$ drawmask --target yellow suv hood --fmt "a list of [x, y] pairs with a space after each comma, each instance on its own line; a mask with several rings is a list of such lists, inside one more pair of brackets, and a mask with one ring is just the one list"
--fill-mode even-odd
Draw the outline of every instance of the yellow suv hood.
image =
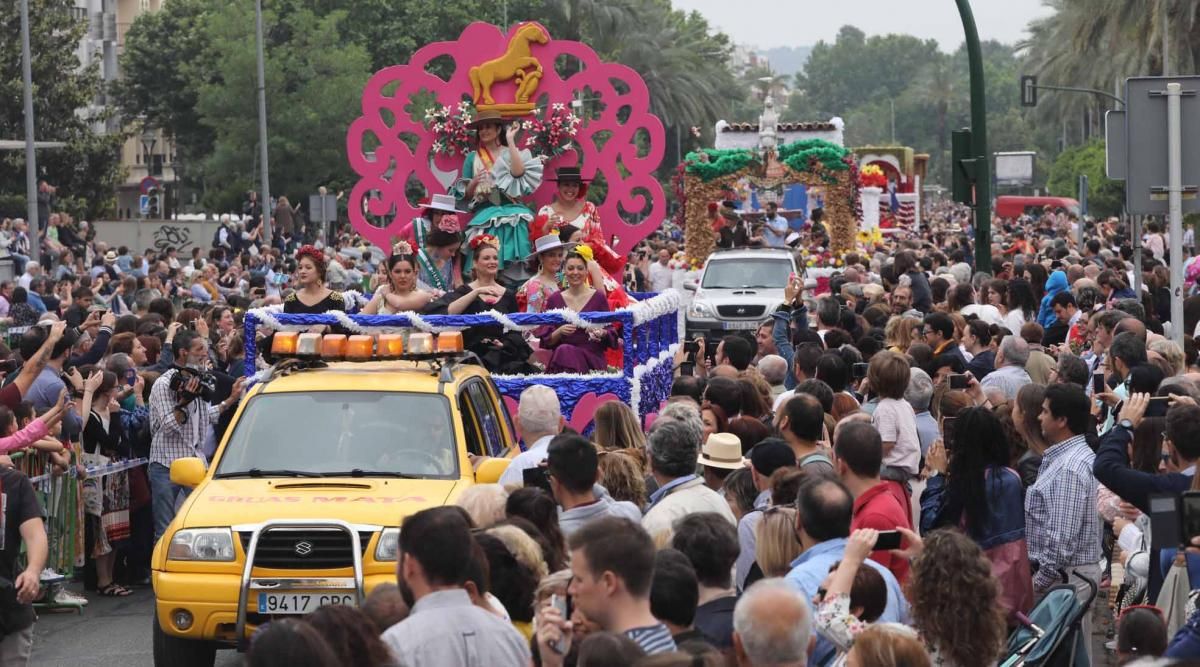
[[458, 480], [416, 480], [349, 478], [275, 478], [271, 479], [210, 479], [191, 494], [182, 512], [185, 516], [178, 526], [184, 528], [227, 526], [259, 523], [269, 519], [338, 519], [354, 524], [372, 524], [384, 526], [398, 526], [402, 518], [423, 509], [449, 504], [461, 490]]

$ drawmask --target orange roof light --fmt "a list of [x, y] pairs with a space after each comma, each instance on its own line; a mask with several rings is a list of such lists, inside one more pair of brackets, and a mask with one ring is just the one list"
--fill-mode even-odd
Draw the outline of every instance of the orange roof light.
[[440, 353], [461, 353], [464, 349], [463, 335], [461, 331], [453, 331], [449, 332], [444, 332], [439, 334], [437, 342], [437, 351]]
[[322, 358], [331, 361], [340, 360], [345, 357], [347, 342], [347, 337], [342, 334], [327, 334], [322, 338], [321, 345], [321, 354]]
[[274, 335], [271, 348], [272, 355], [281, 356], [290, 356], [296, 354], [297, 347], [297, 343], [299, 336], [299, 332], [276, 332]]
[[363, 335], [352, 335], [347, 339], [345, 354], [347, 360], [354, 361], [367, 361], [372, 358], [374, 337]]
[[428, 333], [412, 333], [409, 337], [409, 354], [432, 354], [434, 351], [434, 343], [432, 335]]
[[298, 356], [305, 357], [316, 357], [320, 354], [321, 334], [315, 333], [301, 333], [298, 340], [296, 351]]
[[402, 356], [404, 349], [402, 336], [398, 334], [380, 334], [378, 337], [378, 356], [382, 359], [397, 359]]

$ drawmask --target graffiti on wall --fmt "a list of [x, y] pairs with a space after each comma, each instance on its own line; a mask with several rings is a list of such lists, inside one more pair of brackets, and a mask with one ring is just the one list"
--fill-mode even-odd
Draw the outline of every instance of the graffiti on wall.
[[189, 252], [192, 242], [190, 238], [191, 230], [185, 226], [161, 225], [154, 233], [154, 249], [162, 253], [169, 248], [175, 248], [182, 254]]

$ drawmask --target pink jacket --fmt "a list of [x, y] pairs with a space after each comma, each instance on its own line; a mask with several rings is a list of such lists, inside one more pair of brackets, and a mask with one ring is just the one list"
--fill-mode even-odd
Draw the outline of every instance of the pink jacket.
[[0, 453], [6, 453], [28, 447], [48, 434], [48, 427], [42, 418], [36, 418], [26, 427], [10, 436], [0, 438]]

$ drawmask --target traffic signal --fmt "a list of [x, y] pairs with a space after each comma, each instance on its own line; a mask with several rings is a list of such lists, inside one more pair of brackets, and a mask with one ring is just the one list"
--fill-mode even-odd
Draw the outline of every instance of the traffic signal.
[[148, 218], [157, 219], [161, 217], [161, 196], [160, 191], [156, 188], [154, 188], [149, 191], [149, 205]]
[[970, 129], [963, 129], [952, 132], [951, 159], [952, 183], [952, 195], [955, 202], [961, 203], [973, 206], [975, 202], [974, 192], [976, 180], [976, 159], [972, 154], [972, 134]]

